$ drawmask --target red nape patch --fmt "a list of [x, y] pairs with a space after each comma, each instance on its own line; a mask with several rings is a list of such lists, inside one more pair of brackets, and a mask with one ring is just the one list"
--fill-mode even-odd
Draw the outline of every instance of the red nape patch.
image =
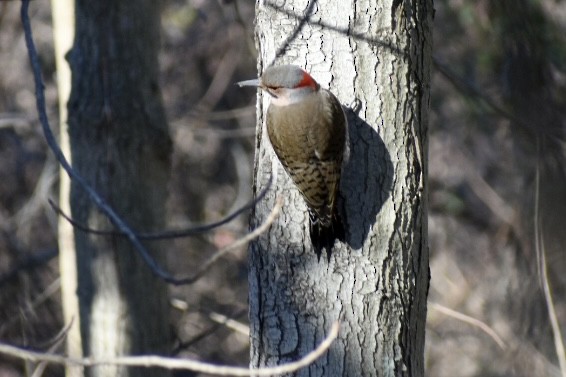
[[305, 72], [303, 72], [303, 77], [302, 79], [297, 86], [298, 87], [310, 87], [316, 90], [318, 86], [317, 82], [307, 73]]

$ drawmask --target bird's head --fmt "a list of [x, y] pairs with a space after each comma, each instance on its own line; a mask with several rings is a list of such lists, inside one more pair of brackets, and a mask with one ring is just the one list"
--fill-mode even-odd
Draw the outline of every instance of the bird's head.
[[272, 98], [272, 104], [279, 106], [284, 106], [301, 101], [306, 96], [319, 90], [319, 85], [308, 73], [299, 67], [294, 65], [282, 65], [278, 66], [272, 66], [266, 69], [259, 79], [242, 81], [237, 83], [240, 87], [247, 86], [251, 86], [258, 87], [267, 92]]

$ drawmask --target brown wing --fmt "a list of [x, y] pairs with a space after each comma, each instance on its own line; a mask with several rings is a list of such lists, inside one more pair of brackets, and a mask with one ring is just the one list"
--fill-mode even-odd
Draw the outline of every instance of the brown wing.
[[331, 223], [339, 183], [346, 136], [346, 120], [341, 106], [338, 100], [328, 91], [321, 88], [320, 92], [314, 94], [299, 103], [283, 107], [270, 106], [267, 115], [267, 132], [276, 154], [287, 172], [303, 196], [310, 210], [314, 212], [323, 224]]

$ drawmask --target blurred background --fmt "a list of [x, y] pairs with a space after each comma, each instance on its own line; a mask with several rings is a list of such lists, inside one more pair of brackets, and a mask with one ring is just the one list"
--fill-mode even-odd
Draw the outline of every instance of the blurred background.
[[[566, 182], [564, 133], [566, 129], [566, 1], [557, 0], [436, 0], [429, 141], [429, 231], [431, 276], [425, 360], [428, 377], [560, 376], [551, 322], [539, 272], [540, 250], [544, 247], [557, 324], [566, 324]], [[232, 83], [257, 76], [253, 30], [254, 2], [241, 0], [167, 0], [162, 13], [161, 87], [174, 143], [174, 172], [170, 183], [169, 224], [180, 227], [217, 220], [250, 200], [254, 146], [255, 92], [238, 90]], [[0, 341], [47, 350], [63, 325], [60, 303], [56, 234], [57, 217], [47, 203], [47, 198], [58, 198], [58, 169], [46, 145], [37, 120], [33, 84], [19, 16], [20, 2], [1, 1], [0, 10]], [[195, 285], [171, 288], [171, 327], [176, 335], [175, 353], [207, 361], [237, 365], [248, 364], [246, 249], [228, 255]], [[219, 247], [226, 245], [247, 231], [246, 214], [230, 224], [205, 236], [174, 241], [166, 250], [173, 271], [182, 274], [197, 266]], [[56, 76], [49, 1], [33, 1], [30, 13], [43, 70], [51, 126], [58, 128]], [[24, 363], [0, 357], [0, 376], [26, 376]], [[62, 368], [48, 367], [45, 376], [62, 376]], [[225, 316], [234, 319], [232, 326], [218, 324]]]

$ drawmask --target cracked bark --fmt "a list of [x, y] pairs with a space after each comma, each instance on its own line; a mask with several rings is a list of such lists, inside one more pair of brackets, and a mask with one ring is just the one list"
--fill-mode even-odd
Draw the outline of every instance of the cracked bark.
[[[424, 337], [429, 274], [428, 261], [426, 197], [427, 173], [427, 135], [431, 50], [432, 0], [381, 2], [370, 0], [346, 2], [336, 0], [289, 0], [285, 1], [257, 1], [256, 6], [256, 38], [259, 50], [258, 70], [262, 72], [267, 65], [290, 63], [304, 67], [322, 86], [331, 89], [346, 107], [359, 100], [359, 112], [346, 108], [349, 123], [350, 145], [350, 160], [344, 169], [341, 189], [347, 223], [347, 244], [336, 244], [331, 260], [318, 262], [310, 244], [306, 206], [277, 161], [278, 175], [274, 190], [255, 209], [250, 222], [253, 228], [265, 218], [277, 195], [283, 195], [285, 200], [282, 214], [268, 232], [249, 247], [251, 362], [252, 367], [276, 365], [299, 358], [314, 348], [324, 337], [332, 322], [340, 318], [342, 322], [340, 335], [327, 354], [295, 376], [422, 376], [424, 372]], [[255, 170], [255, 192], [267, 183], [275, 157], [264, 130], [265, 112], [270, 101], [259, 92]]]

